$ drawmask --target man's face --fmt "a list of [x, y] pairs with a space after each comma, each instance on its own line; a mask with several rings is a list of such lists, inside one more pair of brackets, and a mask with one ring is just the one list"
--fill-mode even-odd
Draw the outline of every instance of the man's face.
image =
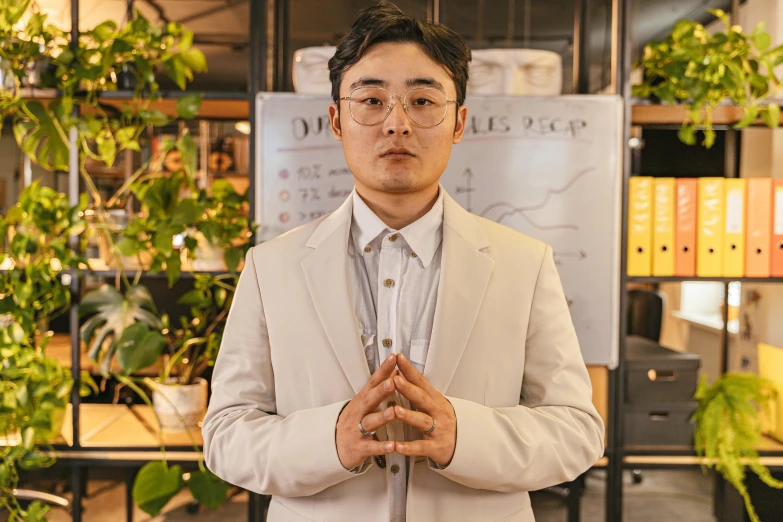
[[[351, 117], [348, 100], [340, 101], [340, 111], [335, 103], [329, 107], [332, 131], [336, 139], [341, 140], [348, 165], [355, 177], [357, 187], [376, 191], [399, 194], [412, 193], [428, 189], [437, 184], [448, 163], [452, 146], [462, 140], [467, 109], [452, 103], [447, 103], [446, 118], [438, 125], [427, 129], [412, 123], [399, 98], [394, 98], [392, 111], [383, 122], [372, 126], [360, 125]], [[417, 43], [381, 43], [370, 48], [360, 60], [344, 73], [340, 89], [340, 97], [348, 97], [356, 86], [382, 86], [392, 95], [403, 96], [414, 87], [437, 87], [442, 89], [450, 101], [456, 99], [456, 88], [447, 70], [430, 59]], [[406, 153], [389, 153], [395, 149], [405, 149]]]

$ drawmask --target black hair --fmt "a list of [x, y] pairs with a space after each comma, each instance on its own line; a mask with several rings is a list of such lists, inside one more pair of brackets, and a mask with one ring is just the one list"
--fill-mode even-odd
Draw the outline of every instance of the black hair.
[[381, 2], [376, 6], [367, 8], [361, 11], [348, 31], [339, 42], [335, 53], [328, 63], [332, 88], [332, 98], [336, 103], [340, 96], [340, 87], [345, 71], [358, 62], [372, 45], [386, 42], [413, 43], [419, 44], [426, 54], [435, 62], [448, 70], [456, 87], [456, 99], [460, 105], [464, 104], [471, 56], [471, 52], [464, 40], [452, 30], [442, 25], [416, 19], [404, 13], [396, 6], [388, 2]]

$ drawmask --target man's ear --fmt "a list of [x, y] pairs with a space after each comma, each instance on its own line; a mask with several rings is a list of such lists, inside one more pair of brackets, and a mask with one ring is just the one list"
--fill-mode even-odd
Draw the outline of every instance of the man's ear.
[[463, 106], [459, 106], [457, 110], [456, 121], [454, 133], [453, 144], [457, 144], [462, 140], [465, 130], [466, 123], [468, 111], [467, 107]]
[[332, 103], [328, 108], [328, 112], [330, 123], [331, 130], [335, 139], [342, 142], [341, 130], [340, 111], [337, 103]]

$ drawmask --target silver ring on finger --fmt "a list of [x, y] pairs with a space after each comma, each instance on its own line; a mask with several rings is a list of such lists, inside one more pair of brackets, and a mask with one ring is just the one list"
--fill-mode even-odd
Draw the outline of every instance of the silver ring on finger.
[[423, 434], [429, 434], [433, 432], [436, 426], [436, 423], [434, 417], [432, 420], [432, 425], [428, 430], [423, 432]]
[[368, 436], [372, 436], [377, 432], [375, 431], [369, 432], [364, 429], [362, 423], [363, 419], [360, 419], [359, 423], [358, 424], [359, 430], [363, 435]]

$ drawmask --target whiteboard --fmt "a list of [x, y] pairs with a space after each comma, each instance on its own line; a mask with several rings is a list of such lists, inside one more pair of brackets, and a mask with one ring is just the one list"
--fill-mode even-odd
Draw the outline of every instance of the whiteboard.
[[[551, 244], [586, 364], [616, 367], [619, 341], [620, 254], [622, 157], [622, 99], [615, 96], [565, 96], [553, 98], [478, 96], [467, 99], [468, 118], [464, 140], [455, 146], [441, 183], [450, 195], [467, 210]], [[331, 100], [324, 96], [310, 96], [287, 93], [262, 93], [258, 95], [256, 128], [257, 134], [256, 202], [259, 241], [267, 240], [336, 209], [353, 189], [353, 177], [347, 166], [340, 143], [331, 134], [327, 110]]]

